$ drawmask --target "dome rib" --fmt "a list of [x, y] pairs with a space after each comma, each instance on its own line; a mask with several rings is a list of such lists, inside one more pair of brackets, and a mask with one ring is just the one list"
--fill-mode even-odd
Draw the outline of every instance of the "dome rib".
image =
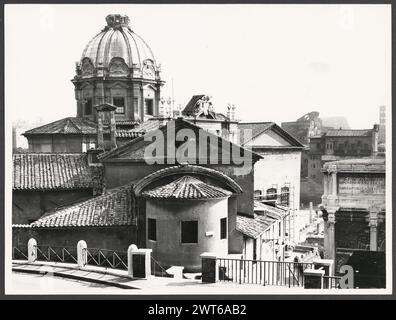
[[[100, 67], [108, 68], [110, 63], [113, 58], [122, 58], [127, 66], [131, 69], [137, 64], [142, 73], [145, 59], [153, 61], [153, 66], [155, 71], [158, 71], [153, 52], [146, 42], [141, 36], [137, 34], [128, 26], [129, 18], [124, 15], [114, 14], [106, 16], [107, 25], [102, 31], [94, 36], [87, 44], [83, 51], [80, 62], [80, 67], [84, 58], [89, 58], [91, 61], [95, 69]], [[135, 75], [140, 77], [139, 72]], [[143, 73], [142, 77], [146, 77]]]
[[[122, 27], [122, 31], [121, 33], [123, 37], [126, 44], [126, 46], [128, 53], [129, 63], [132, 67], [133, 65], [133, 61], [132, 57], [131, 46], [129, 42], [129, 40]], [[125, 61], [126, 63], [128, 62], [126, 61]]]
[[104, 54], [102, 60], [103, 66], [108, 66], [109, 62], [109, 52], [111, 44], [111, 41], [115, 32], [117, 31], [113, 30], [112, 31], [112, 32], [105, 44]]
[[135, 44], [136, 49], [138, 57], [138, 61], [141, 68], [142, 64], [142, 61], [140, 57], [140, 54], [138, 46], [136, 40], [133, 35], [133, 32], [129, 30], [128, 31]]
[[90, 46], [96, 38], [98, 36], [103, 32], [101, 32], [99, 33], [92, 38], [85, 47], [85, 48], [82, 54], [81, 59], [81, 60], [86, 57], [87, 57], [87, 51]]
[[99, 52], [104, 36], [105, 38], [106, 32], [103, 32], [103, 34], [100, 40], [97, 48], [96, 55], [95, 64], [97, 65], [100, 63], [98, 62], [99, 56]]

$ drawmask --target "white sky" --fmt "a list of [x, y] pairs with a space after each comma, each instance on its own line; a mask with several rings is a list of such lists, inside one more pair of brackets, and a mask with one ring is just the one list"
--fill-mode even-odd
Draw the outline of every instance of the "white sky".
[[75, 65], [88, 41], [106, 25], [105, 16], [110, 13], [127, 14], [131, 20], [130, 27], [145, 39], [153, 51], [157, 61], [162, 64], [163, 78], [167, 82], [163, 90], [165, 98], [171, 94], [171, 78], [174, 78], [174, 91], [176, 103], [184, 106], [193, 94], [211, 94], [216, 111], [225, 112], [227, 102], [237, 105], [237, 117], [245, 121], [293, 121], [307, 112], [315, 110], [320, 112], [321, 116], [346, 116], [352, 128], [371, 128], [373, 123], [378, 121], [379, 105], [391, 106], [391, 5], [6, 5], [5, 15], [6, 83], [6, 111], [12, 121], [19, 120], [35, 121], [39, 116], [46, 122], [77, 114], [73, 86], [70, 81], [74, 75]]

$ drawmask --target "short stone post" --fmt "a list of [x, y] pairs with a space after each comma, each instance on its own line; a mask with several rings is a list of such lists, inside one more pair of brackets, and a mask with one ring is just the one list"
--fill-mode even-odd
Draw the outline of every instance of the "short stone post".
[[137, 251], [138, 249], [138, 247], [134, 244], [133, 244], [129, 246], [127, 251], [128, 269], [128, 276], [133, 277], [133, 267], [132, 256], [132, 252]]
[[323, 277], [325, 273], [325, 270], [321, 269], [305, 269], [304, 272], [304, 289], [322, 289], [323, 287]]
[[77, 244], [77, 263], [79, 268], [83, 268], [87, 263], [87, 244], [84, 240], [80, 240]]
[[151, 257], [152, 249], [139, 249], [138, 251], [144, 255], [144, 278], [146, 279], [150, 277], [151, 275]]
[[201, 259], [201, 262], [202, 282], [207, 283], [216, 283], [219, 277], [218, 276], [219, 271], [217, 265], [217, 258], [215, 254], [213, 253], [205, 252], [200, 255]]
[[30, 238], [28, 242], [28, 263], [34, 263], [37, 259], [37, 243], [35, 239], [34, 238]]

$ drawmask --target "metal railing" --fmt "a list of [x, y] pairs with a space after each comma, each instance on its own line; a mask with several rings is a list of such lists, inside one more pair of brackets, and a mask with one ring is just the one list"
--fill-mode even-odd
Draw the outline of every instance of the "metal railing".
[[278, 261], [267, 261], [225, 258], [217, 258], [219, 271], [219, 281], [227, 281], [242, 284], [254, 284], [266, 286], [276, 286], [299, 287], [304, 287], [304, 270], [313, 268], [313, 263], [284, 262]]
[[127, 252], [103, 249], [92, 248], [83, 249], [86, 253], [87, 257], [87, 264], [90, 265], [99, 266], [107, 268], [119, 269], [124, 270], [128, 270]]
[[151, 274], [158, 277], [173, 277], [173, 275], [168, 274], [166, 270], [162, 267], [158, 261], [151, 256]]
[[12, 259], [15, 260], [28, 260], [28, 247], [26, 246], [21, 246], [17, 247], [13, 247], [12, 250]]
[[340, 288], [340, 284], [339, 284], [341, 277], [335, 276], [323, 276], [323, 288], [326, 289], [338, 289]]
[[36, 246], [37, 254], [37, 260], [40, 261], [65, 262], [63, 263], [77, 263], [77, 249], [73, 247], [66, 247], [46, 246]]

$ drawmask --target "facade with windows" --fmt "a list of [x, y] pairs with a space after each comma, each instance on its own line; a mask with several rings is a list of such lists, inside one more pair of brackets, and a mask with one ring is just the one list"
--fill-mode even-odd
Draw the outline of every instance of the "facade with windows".
[[[298, 210], [300, 206], [300, 178], [301, 154], [304, 146], [296, 139], [274, 123], [270, 122], [262, 123], [238, 123], [241, 136], [241, 142], [243, 146], [251, 148], [255, 152], [263, 157], [255, 164], [254, 171], [254, 191], [255, 199], [285, 206], [293, 209]], [[242, 134], [243, 130], [250, 130], [249, 134], [250, 138]]]
[[378, 150], [378, 135], [379, 127], [376, 123], [372, 129], [352, 130], [346, 130], [342, 129], [336, 130], [329, 130], [325, 133], [319, 136], [311, 137], [310, 142], [310, 146], [308, 156], [308, 178], [322, 185], [323, 179], [322, 167], [326, 162], [346, 159], [361, 158], [377, 154]]
[[141, 194], [146, 198], [147, 240], [147, 247], [153, 249], [153, 255], [165, 266], [181, 265], [190, 270], [200, 270], [200, 256], [201, 252], [212, 252], [225, 257], [228, 253], [228, 237], [227, 233], [228, 199], [232, 194], [232, 192], [209, 184], [204, 182], [197, 177], [183, 176], [169, 183], [162, 184], [158, 187], [149, 188]]
[[243, 236], [243, 243], [242, 258], [252, 260], [277, 261], [284, 261], [285, 246], [287, 241], [288, 223], [287, 225], [288, 211], [283, 208], [265, 204], [255, 201], [255, 212], [254, 217], [250, 217], [241, 215], [237, 216], [237, 229]]

